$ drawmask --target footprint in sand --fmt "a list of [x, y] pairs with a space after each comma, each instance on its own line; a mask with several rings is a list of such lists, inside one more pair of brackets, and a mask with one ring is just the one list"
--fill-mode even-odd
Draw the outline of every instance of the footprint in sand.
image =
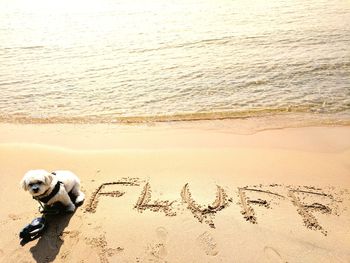
[[210, 256], [216, 256], [219, 252], [216, 241], [210, 233], [206, 231], [197, 238], [197, 242], [198, 244], [205, 253]]
[[167, 256], [167, 252], [166, 245], [168, 234], [167, 230], [163, 227], [159, 227], [156, 229], [156, 233], [158, 238], [160, 242], [159, 251], [159, 255], [161, 258], [165, 258]]
[[269, 262], [274, 263], [287, 263], [287, 261], [283, 260], [279, 252], [275, 249], [271, 247], [267, 246], [264, 247], [264, 252], [267, 257], [269, 261]]
[[167, 250], [165, 246], [165, 244], [161, 243], [156, 243], [158, 244], [150, 245], [148, 248], [148, 252], [155, 260], [156, 258], [158, 262], [165, 262], [165, 258], [167, 255]]
[[156, 229], [156, 233], [158, 238], [162, 243], [166, 243], [168, 234], [167, 230], [163, 227], [159, 227]]
[[156, 230], [156, 234], [158, 241], [157, 243], [149, 245], [147, 250], [149, 255], [151, 255], [153, 259], [151, 260], [157, 260], [154, 262], [165, 262], [165, 259], [168, 253], [167, 254], [166, 242], [167, 244], [168, 232], [164, 227], [158, 227]]

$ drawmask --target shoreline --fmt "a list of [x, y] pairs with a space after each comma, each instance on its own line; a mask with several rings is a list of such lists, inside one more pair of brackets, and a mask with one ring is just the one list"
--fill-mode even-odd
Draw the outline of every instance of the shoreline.
[[328, 113], [308, 113], [283, 111], [277, 114], [273, 114], [273, 111], [262, 111], [261, 114], [243, 116], [225, 116], [225, 111], [220, 118], [220, 113], [197, 113], [200, 114], [211, 116], [211, 118], [191, 118], [194, 114], [188, 114], [188, 118], [181, 118], [181, 114], [175, 115], [178, 119], [165, 116], [143, 117], [124, 117], [120, 120], [106, 120], [93, 117], [90, 119], [84, 119], [84, 117], [72, 118], [46, 117], [48, 118], [6, 118], [4, 117], [0, 118], [0, 125], [36, 125], [40, 126], [44, 125], [72, 125], [103, 126], [135, 127], [169, 127], [192, 128], [217, 129], [217, 127], [222, 127], [241, 134], [251, 134], [262, 131], [267, 130], [291, 128], [322, 127], [350, 126], [350, 116], [348, 111], [341, 112], [332, 114]]
[[[129, 262], [232, 262], [288, 262], [349, 262], [350, 226], [350, 127], [315, 127], [269, 130], [247, 135], [234, 133], [224, 125], [215, 128], [162, 126], [131, 126], [125, 127], [104, 125], [8, 125], [0, 124], [0, 183], [3, 187], [0, 196], [3, 205], [0, 230], [7, 233], [0, 241], [0, 261], [11, 262]], [[19, 182], [26, 170], [39, 168], [51, 171], [65, 169], [73, 171], [80, 177], [86, 197], [85, 203], [74, 214], [50, 219], [49, 227], [42, 237], [21, 246], [18, 237], [19, 230], [34, 218], [39, 216], [36, 202], [19, 187]]]

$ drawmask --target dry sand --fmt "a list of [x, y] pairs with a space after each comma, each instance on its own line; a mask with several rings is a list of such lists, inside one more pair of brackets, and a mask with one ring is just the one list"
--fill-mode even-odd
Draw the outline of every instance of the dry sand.
[[[350, 127], [314, 127], [263, 131], [253, 134], [234, 134], [224, 127], [218, 129], [201, 127], [149, 126], [67, 125], [24, 125], [2, 124], [0, 128], [0, 198], [2, 206], [0, 217], [0, 262], [202, 262], [350, 262]], [[41, 238], [21, 245], [18, 235], [20, 229], [40, 214], [37, 203], [19, 187], [19, 181], [27, 170], [39, 168], [50, 171], [64, 169], [72, 170], [81, 178], [83, 190], [87, 197], [85, 203], [73, 214], [49, 217], [49, 228]]]

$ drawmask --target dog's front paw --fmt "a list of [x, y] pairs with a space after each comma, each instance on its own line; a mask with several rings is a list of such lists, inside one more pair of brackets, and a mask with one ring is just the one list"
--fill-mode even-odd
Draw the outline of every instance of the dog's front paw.
[[40, 213], [44, 213], [46, 210], [50, 208], [51, 207], [45, 204], [43, 206], [41, 205], [38, 206], [38, 209]]
[[77, 206], [81, 206], [83, 203], [85, 199], [85, 195], [81, 193], [76, 199], [75, 201], [75, 205]]
[[71, 213], [75, 211], [76, 208], [74, 204], [72, 203], [73, 204], [69, 204], [66, 208], [66, 212], [67, 212]]

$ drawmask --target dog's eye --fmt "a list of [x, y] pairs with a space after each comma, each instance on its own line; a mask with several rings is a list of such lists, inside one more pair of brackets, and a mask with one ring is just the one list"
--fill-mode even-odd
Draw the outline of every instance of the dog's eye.
[[33, 183], [32, 183], [27, 184], [31, 187], [32, 185], [33, 187]]
[[37, 182], [38, 185], [40, 185], [44, 182], [38, 181], [40, 182]]

